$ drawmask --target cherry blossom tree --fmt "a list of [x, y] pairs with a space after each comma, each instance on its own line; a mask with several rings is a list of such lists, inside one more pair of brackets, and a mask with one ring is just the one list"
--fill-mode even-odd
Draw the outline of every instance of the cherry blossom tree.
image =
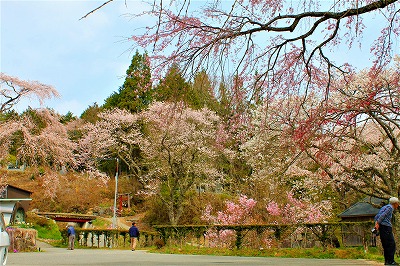
[[308, 200], [300, 200], [294, 197], [293, 192], [287, 192], [287, 198], [286, 203], [280, 204], [274, 201], [270, 201], [266, 207], [266, 209], [270, 215], [274, 216], [275, 220], [274, 222], [281, 224], [315, 223], [327, 222], [331, 215], [331, 203], [327, 200], [315, 203], [313, 203]]
[[115, 157], [119, 158], [125, 163], [132, 174], [145, 186], [141, 193], [148, 196], [153, 195], [160, 198], [165, 205], [171, 224], [177, 224], [182, 214], [187, 194], [192, 190], [196, 184], [204, 182], [211, 183], [221, 176], [216, 167], [215, 160], [219, 152], [216, 142], [216, 135], [217, 123], [219, 119], [217, 115], [208, 109], [194, 110], [185, 106], [183, 102], [175, 103], [169, 103], [155, 102], [150, 105], [148, 109], [136, 114], [131, 113], [126, 110], [113, 109], [105, 111], [99, 114], [99, 120], [94, 124], [89, 123], [85, 126], [84, 135], [80, 142], [80, 161], [82, 166], [94, 174], [99, 172], [96, 158], [110, 158]]
[[43, 165], [55, 167], [55, 168], [63, 166], [76, 167], [75, 154], [76, 144], [69, 139], [67, 127], [60, 122], [60, 116], [51, 110], [45, 109], [40, 109], [36, 110], [28, 109], [20, 117], [8, 120], [4, 123], [0, 123], [0, 144], [2, 148], [2, 158], [7, 155], [12, 147], [15, 149], [17, 158], [24, 163], [31, 165]]
[[155, 194], [164, 202], [169, 218], [170, 223], [174, 225], [178, 223], [183, 213], [185, 201], [189, 192], [194, 189], [194, 186], [199, 183], [206, 183], [210, 185], [214, 184], [216, 180], [223, 176], [217, 169], [215, 162], [218, 155], [218, 151], [216, 143], [216, 130], [219, 119], [214, 112], [207, 109], [195, 110], [185, 107], [183, 103], [165, 103], [157, 102], [151, 105], [149, 109], [141, 114], [145, 124], [143, 138], [139, 144], [143, 153], [144, 163], [149, 171], [141, 178], [146, 185], [148, 192]]
[[53, 86], [44, 84], [37, 81], [30, 81], [22, 80], [17, 77], [11, 76], [1, 72], [0, 75], [0, 113], [2, 113], [9, 110], [23, 98], [27, 97], [30, 98], [37, 98], [41, 105], [45, 99], [49, 99], [53, 97], [59, 97], [59, 93], [57, 91]]
[[[257, 203], [253, 198], [249, 198], [245, 195], [241, 195], [237, 201], [226, 201], [224, 209], [216, 212], [211, 205], [207, 205], [201, 218], [209, 224], [224, 225], [233, 225], [250, 224], [255, 222], [254, 217], [254, 209]], [[232, 230], [224, 230], [218, 231], [211, 229], [206, 232], [206, 237], [210, 243], [211, 246], [229, 246], [233, 244], [235, 239], [235, 232]]]
[[141, 172], [140, 161], [138, 161], [138, 147], [140, 132], [140, 126], [138, 122], [138, 116], [129, 112], [128, 110], [112, 109], [114, 110], [107, 110], [98, 114], [98, 120], [94, 123], [87, 123], [83, 128], [83, 133], [84, 137], [79, 141], [79, 162], [81, 166], [93, 176], [97, 176], [103, 179], [109, 179], [106, 175], [98, 170], [99, 163], [103, 162], [105, 159], [118, 158], [127, 166], [129, 174], [133, 174], [137, 177], [141, 176]]
[[233, 225], [248, 224], [252, 223], [252, 212], [254, 208], [257, 203], [253, 198], [249, 198], [245, 195], [240, 195], [239, 199], [235, 202], [229, 200], [225, 201], [225, 206], [224, 210], [216, 212], [216, 214], [212, 213], [214, 212], [212, 205], [207, 205], [204, 211], [202, 218], [204, 220], [209, 224], [228, 225]]
[[[378, 18], [382, 24], [377, 25], [382, 30], [370, 48], [376, 66], [384, 65], [390, 61], [395, 41], [399, 34], [399, 4], [397, 0], [321, 1], [303, 0], [299, 2], [270, 0], [266, 1], [244, 1], [229, 1], [205, 2], [203, 5], [189, 1], [173, 1], [170, 5], [158, 0], [150, 3], [148, 10], [139, 15], [154, 17], [157, 23], [147, 25], [145, 33], [134, 34], [131, 38], [135, 43], [152, 51], [151, 57], [158, 68], [162, 69], [174, 62], [182, 64], [184, 70], [194, 73], [204, 68], [219, 76], [228, 72], [238, 74], [242, 77], [255, 79], [256, 86], [249, 88], [249, 93], [258, 94], [260, 90], [286, 93], [291, 90], [299, 90], [299, 87], [310, 89], [321, 86], [329, 87], [330, 83], [321, 84], [319, 78], [323, 74], [329, 75], [338, 69], [344, 73], [349, 71], [348, 62], [335, 62], [332, 56], [337, 49], [347, 49], [357, 45], [363, 46], [363, 35], [372, 34], [365, 21], [371, 18]], [[113, 1], [109, 0], [103, 6]]]
[[347, 85], [340, 80], [334, 81], [334, 88], [331, 99], [324, 105], [309, 111], [310, 115], [307, 119], [303, 120], [293, 132], [294, 140], [299, 143], [307, 143], [303, 151], [323, 170], [320, 174], [338, 183], [367, 195], [382, 198], [399, 195], [399, 147], [398, 142], [400, 130], [399, 109], [400, 68], [398, 64], [382, 71], [378, 71], [374, 68], [362, 71], [353, 77]]

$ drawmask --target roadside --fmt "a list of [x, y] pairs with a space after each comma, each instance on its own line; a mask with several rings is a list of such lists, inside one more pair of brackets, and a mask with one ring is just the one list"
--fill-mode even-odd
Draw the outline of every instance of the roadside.
[[45, 252], [17, 253], [10, 254], [9, 258], [8, 265], [21, 266], [28, 266], [39, 265], [43, 266], [56, 265], [113, 265], [126, 266], [131, 265], [150, 266], [201, 266], [205, 265], [210, 266], [215, 266], [223, 264], [246, 266], [255, 266], [259, 265], [268, 266], [342, 266], [353, 265], [357, 266], [366, 265], [382, 265], [365, 260], [316, 259], [296, 258], [276, 258], [254, 257], [213, 256], [199, 255], [157, 254], [139, 250], [134, 252], [127, 250], [99, 249], [77, 249], [73, 251], [57, 248], [52, 248]]

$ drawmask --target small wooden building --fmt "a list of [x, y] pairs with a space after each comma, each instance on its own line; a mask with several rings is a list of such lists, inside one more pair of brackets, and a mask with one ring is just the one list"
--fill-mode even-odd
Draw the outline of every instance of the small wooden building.
[[[379, 211], [380, 207], [387, 203], [387, 201], [378, 198], [372, 197], [365, 197], [363, 200], [356, 203], [351, 206], [340, 214], [338, 215], [342, 221], [347, 222], [366, 222], [370, 221], [373, 225], [374, 218]], [[371, 239], [370, 245], [375, 246], [376, 244], [376, 237], [371, 233], [372, 225], [371, 228], [365, 228], [361, 226], [355, 227], [350, 231], [345, 228], [342, 228], [342, 241], [345, 246], [361, 246], [365, 243], [366, 239]]]
[[0, 211], [3, 212], [7, 223], [21, 222], [25, 222], [25, 214], [28, 210], [32, 192], [9, 184], [7, 184], [0, 189]]

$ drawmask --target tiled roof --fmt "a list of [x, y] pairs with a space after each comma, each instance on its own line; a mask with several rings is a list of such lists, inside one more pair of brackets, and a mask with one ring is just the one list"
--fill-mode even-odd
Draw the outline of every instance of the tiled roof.
[[381, 199], [373, 197], [366, 197], [361, 201], [357, 202], [347, 209], [340, 214], [338, 216], [342, 218], [347, 217], [356, 217], [375, 216], [379, 211], [380, 206], [381, 206], [387, 202], [386, 200]]

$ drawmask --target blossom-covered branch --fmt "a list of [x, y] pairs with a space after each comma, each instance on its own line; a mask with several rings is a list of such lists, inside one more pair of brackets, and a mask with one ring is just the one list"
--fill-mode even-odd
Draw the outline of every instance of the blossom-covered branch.
[[37, 81], [28, 81], [22, 80], [17, 77], [11, 76], [1, 72], [0, 75], [0, 113], [10, 110], [13, 106], [19, 102], [21, 98], [26, 97], [36, 97], [39, 101], [41, 105], [45, 99], [49, 99], [53, 97], [58, 97], [60, 96], [56, 89], [53, 86], [44, 84]]

